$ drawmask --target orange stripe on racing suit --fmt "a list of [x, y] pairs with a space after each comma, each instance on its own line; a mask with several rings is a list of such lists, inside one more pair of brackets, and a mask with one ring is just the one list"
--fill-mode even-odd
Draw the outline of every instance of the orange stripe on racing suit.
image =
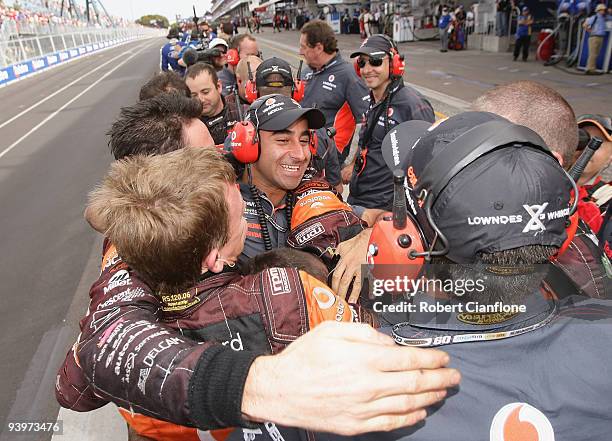
[[310, 330], [325, 321], [352, 322], [354, 319], [354, 315], [350, 306], [345, 300], [337, 296], [330, 287], [307, 273], [300, 270], [300, 276], [306, 296], [306, 301]]
[[336, 134], [334, 139], [336, 144], [337, 149], [341, 154], [349, 144], [355, 131], [356, 125], [354, 117], [348, 102], [345, 102], [336, 115], [333, 126], [336, 130]]
[[350, 207], [339, 199], [332, 191], [317, 191], [301, 198], [294, 206], [291, 219], [291, 229], [294, 229], [313, 217], [319, 216], [332, 211], [338, 210], [351, 211]]

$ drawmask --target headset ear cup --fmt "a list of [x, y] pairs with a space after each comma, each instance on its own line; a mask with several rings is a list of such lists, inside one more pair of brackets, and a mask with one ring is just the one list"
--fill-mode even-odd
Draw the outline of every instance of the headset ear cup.
[[360, 66], [359, 68], [358, 61], [358, 57], [357, 57], [354, 62], [354, 68], [356, 73], [358, 77], [361, 77]]
[[246, 99], [249, 103], [253, 103], [254, 101], [258, 99], [258, 94], [255, 82], [248, 80], [246, 83], [245, 89], [245, 93]]
[[311, 130], [310, 133], [310, 140], [309, 145], [310, 151], [312, 156], [315, 156], [317, 154], [318, 146], [318, 137], [316, 133], [316, 132]]
[[305, 88], [305, 82], [302, 80], [295, 80], [292, 94], [292, 98], [297, 102], [301, 102], [304, 96]]
[[231, 147], [231, 151], [236, 160], [244, 164], [255, 163], [259, 157], [259, 145], [256, 127], [249, 121], [244, 121], [236, 123], [230, 133]]
[[232, 48], [228, 50], [227, 55], [226, 54], [228, 64], [235, 66], [239, 63], [240, 59], [237, 49]]
[[405, 63], [404, 56], [397, 53], [394, 53], [392, 59], [392, 68], [391, 72], [392, 76], [396, 76], [399, 77], [403, 76], [403, 75], [405, 71]]

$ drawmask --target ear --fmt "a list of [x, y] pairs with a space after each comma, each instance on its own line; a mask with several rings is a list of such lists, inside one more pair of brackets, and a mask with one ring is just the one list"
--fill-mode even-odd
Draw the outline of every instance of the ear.
[[563, 158], [558, 152], [552, 151], [553, 156], [557, 159], [561, 166], [564, 167], [564, 162]]
[[202, 262], [202, 273], [209, 271], [216, 273], [220, 273], [223, 269], [223, 261], [218, 260], [219, 252], [219, 248], [214, 248], [209, 254], [203, 257]]
[[217, 89], [219, 92], [220, 94], [222, 91], [222, 85], [221, 80], [218, 80], [217, 83]]

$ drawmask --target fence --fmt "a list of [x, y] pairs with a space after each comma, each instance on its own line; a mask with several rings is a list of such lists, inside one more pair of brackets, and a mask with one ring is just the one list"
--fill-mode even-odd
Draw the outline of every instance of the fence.
[[0, 28], [0, 68], [57, 53], [86, 46], [98, 48], [103, 47], [102, 43], [122, 41], [144, 36], [158, 36], [160, 31], [137, 26], [131, 27], [100, 28], [96, 27], [83, 27], [49, 23], [44, 25], [24, 24], [11, 21], [5, 21]]

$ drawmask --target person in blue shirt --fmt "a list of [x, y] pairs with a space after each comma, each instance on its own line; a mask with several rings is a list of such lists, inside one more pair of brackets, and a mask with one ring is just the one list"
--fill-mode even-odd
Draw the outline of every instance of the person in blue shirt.
[[169, 40], [160, 50], [160, 69], [163, 71], [174, 71], [182, 73], [183, 69], [178, 63], [178, 57], [177, 55], [184, 43], [179, 40], [179, 33], [177, 28], [171, 28], [167, 36]]
[[448, 9], [445, 5], [442, 10], [442, 14], [439, 19], [438, 25], [439, 29], [441, 45], [440, 52], [447, 52], [448, 48], [448, 32], [451, 22], [451, 17]]
[[517, 20], [517, 26], [515, 46], [513, 56], [514, 61], [516, 61], [522, 48], [522, 60], [527, 61], [529, 50], [531, 34], [531, 26], [533, 23], [533, 18], [530, 13], [528, 6], [523, 6], [521, 13]]
[[589, 32], [589, 36], [588, 43], [589, 47], [587, 64], [585, 74], [588, 75], [597, 74], [596, 70], [596, 62], [600, 52], [607, 31], [605, 22], [611, 18], [606, 15], [606, 6], [600, 3], [595, 7], [596, 14], [585, 21], [584, 26], [585, 30]]

